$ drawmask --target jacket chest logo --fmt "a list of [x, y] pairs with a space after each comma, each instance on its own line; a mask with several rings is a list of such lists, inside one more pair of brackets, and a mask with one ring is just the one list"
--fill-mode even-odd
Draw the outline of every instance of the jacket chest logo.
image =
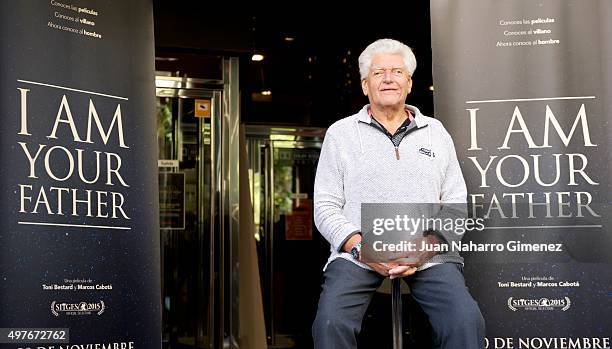
[[419, 153], [427, 156], [431, 158], [435, 158], [435, 153], [430, 149], [428, 149], [423, 147], [419, 149]]

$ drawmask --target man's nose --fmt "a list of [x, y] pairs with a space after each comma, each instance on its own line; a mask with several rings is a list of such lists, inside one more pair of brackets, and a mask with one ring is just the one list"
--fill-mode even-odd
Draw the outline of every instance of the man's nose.
[[392, 76], [392, 71], [390, 70], [385, 70], [384, 73], [384, 81], [387, 82], [391, 82], [393, 81]]

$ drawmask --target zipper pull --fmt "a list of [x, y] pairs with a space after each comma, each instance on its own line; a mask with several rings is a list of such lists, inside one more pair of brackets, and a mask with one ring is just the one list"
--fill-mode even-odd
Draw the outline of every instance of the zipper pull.
[[396, 159], [399, 160], [400, 160], [400, 156], [398, 148], [399, 147], [395, 147], [395, 151]]

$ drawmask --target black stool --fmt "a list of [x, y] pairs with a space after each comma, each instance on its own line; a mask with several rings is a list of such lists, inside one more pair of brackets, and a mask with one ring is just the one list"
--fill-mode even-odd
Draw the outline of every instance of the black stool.
[[392, 286], [391, 294], [392, 316], [393, 345], [393, 349], [403, 349], [402, 339], [403, 337], [402, 314], [403, 312], [401, 294], [401, 278], [396, 278], [391, 280]]

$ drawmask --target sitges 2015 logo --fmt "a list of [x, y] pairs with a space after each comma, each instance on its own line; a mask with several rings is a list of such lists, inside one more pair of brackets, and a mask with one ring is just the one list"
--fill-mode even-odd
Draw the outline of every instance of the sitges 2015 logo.
[[537, 310], [555, 310], [559, 309], [563, 311], [567, 311], [571, 305], [571, 299], [567, 296], [563, 298], [546, 298], [546, 297], [534, 299], [524, 298], [519, 298], [509, 297], [507, 303], [509, 309], [513, 311], [518, 311], [519, 309], [532, 311]]
[[53, 315], [57, 317], [61, 315], [94, 315], [92, 314], [101, 315], [106, 309], [105, 302], [101, 300], [97, 302], [85, 302], [71, 303], [59, 302], [53, 301], [50, 308]]

